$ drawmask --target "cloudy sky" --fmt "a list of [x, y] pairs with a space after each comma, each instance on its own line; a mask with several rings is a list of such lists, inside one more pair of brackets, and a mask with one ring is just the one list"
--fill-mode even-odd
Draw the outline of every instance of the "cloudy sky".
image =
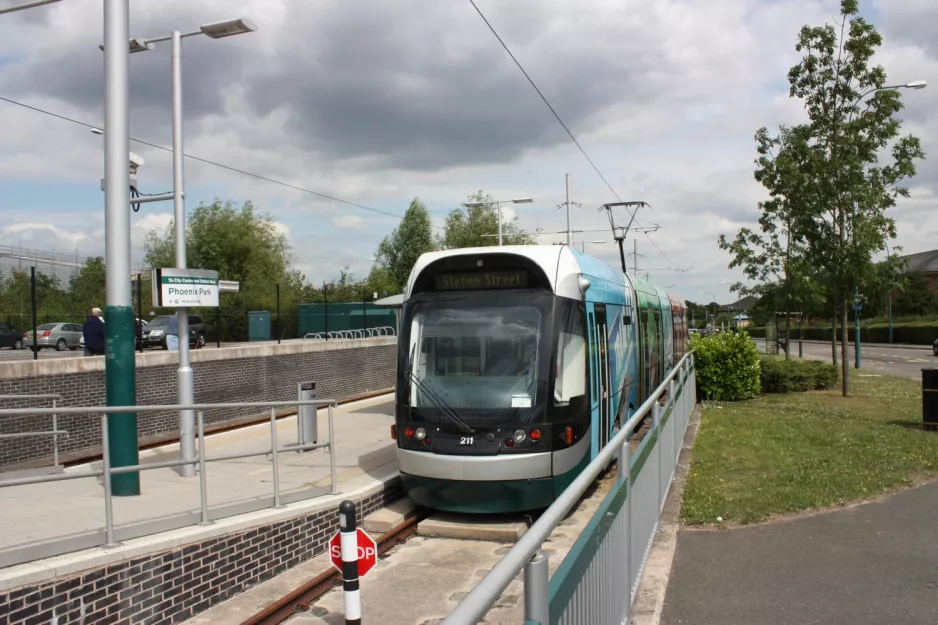
[[[131, 36], [154, 37], [244, 15], [259, 27], [256, 33], [222, 40], [197, 37], [184, 40], [185, 153], [399, 216], [415, 196], [426, 202], [437, 224], [472, 191], [483, 189], [498, 198], [534, 197], [534, 203], [505, 208], [528, 230], [563, 230], [564, 174], [572, 174], [575, 229], [589, 251], [616, 262], [607, 220], [596, 208], [615, 199], [466, 0], [240, 0], [136, 0], [131, 3]], [[729, 284], [739, 278], [715, 240], [757, 220], [762, 190], [752, 179], [755, 130], [801, 120], [801, 105], [787, 97], [786, 70], [798, 60], [793, 47], [802, 24], [819, 25], [836, 17], [839, 0], [476, 0], [482, 10], [622, 199], [650, 202], [637, 216], [642, 225], [660, 225], [658, 231], [637, 237], [639, 270], [691, 299], [730, 301]], [[79, 255], [103, 254], [103, 139], [78, 125], [0, 101], [0, 243]], [[56, 4], [0, 17], [0, 95], [94, 125], [103, 125], [102, 0], [63, 0]], [[192, 160], [186, 160], [187, 207], [218, 198], [240, 202], [248, 199], [274, 215], [293, 243], [295, 264], [316, 282], [335, 277], [344, 265], [365, 276], [378, 242], [396, 225], [397, 219]], [[929, 79], [929, 89], [905, 92], [904, 130], [921, 137], [930, 156], [911, 185], [913, 197], [897, 206], [898, 244], [911, 253], [935, 248], [938, 220], [928, 218], [938, 203], [938, 120], [929, 113], [938, 109], [938, 3], [933, 0], [861, 0], [863, 13], [885, 37], [878, 59], [893, 82]], [[165, 146], [171, 146], [170, 57], [166, 42], [131, 58], [131, 136]], [[132, 142], [131, 149], [147, 161], [138, 175], [143, 192], [171, 189], [171, 154]], [[132, 217], [134, 263], [141, 261], [144, 234], [169, 223], [171, 203], [146, 205]], [[563, 234], [545, 234], [541, 242], [563, 241]]]

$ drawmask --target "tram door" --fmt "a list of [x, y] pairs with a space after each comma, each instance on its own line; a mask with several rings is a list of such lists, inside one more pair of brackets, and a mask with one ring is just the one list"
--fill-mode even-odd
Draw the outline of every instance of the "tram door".
[[598, 434], [598, 444], [597, 451], [606, 445], [610, 437], [609, 401], [610, 397], [609, 384], [609, 373], [606, 316], [605, 306], [596, 304], [594, 308], [593, 320], [594, 324], [593, 331], [596, 337], [596, 348], [594, 352], [592, 367], [595, 372], [598, 406], [599, 425]]

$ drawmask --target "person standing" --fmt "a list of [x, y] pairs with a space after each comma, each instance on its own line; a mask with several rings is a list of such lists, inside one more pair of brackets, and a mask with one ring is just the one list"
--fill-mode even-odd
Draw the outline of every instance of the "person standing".
[[105, 354], [106, 342], [106, 336], [104, 322], [101, 317], [101, 310], [98, 308], [92, 308], [89, 316], [83, 325], [83, 335], [85, 344], [84, 353], [85, 356], [93, 356]]
[[169, 350], [178, 350], [179, 346], [178, 325], [177, 314], [172, 314], [169, 318], [165, 338], [166, 348]]

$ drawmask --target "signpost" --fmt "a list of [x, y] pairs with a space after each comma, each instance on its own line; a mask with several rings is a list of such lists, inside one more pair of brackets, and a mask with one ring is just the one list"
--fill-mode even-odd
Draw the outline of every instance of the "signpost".
[[153, 302], [156, 307], [219, 307], [219, 285], [218, 272], [213, 270], [165, 268], [153, 269]]
[[[377, 559], [377, 546], [375, 541], [366, 533], [361, 528], [357, 528], [358, 562], [358, 576], [363, 577], [376, 565]], [[333, 565], [340, 571], [342, 571], [341, 538], [341, 532], [336, 532], [330, 541], [330, 555]]]

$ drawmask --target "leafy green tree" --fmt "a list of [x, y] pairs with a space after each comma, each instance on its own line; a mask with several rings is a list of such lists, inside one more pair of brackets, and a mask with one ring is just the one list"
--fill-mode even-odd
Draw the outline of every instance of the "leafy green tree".
[[[784, 155], [784, 167], [777, 167], [777, 177], [768, 188], [779, 190], [788, 203], [787, 238], [798, 241], [797, 270], [810, 276], [840, 317], [843, 395], [849, 395], [847, 323], [854, 291], [874, 273], [872, 255], [884, 248], [887, 238], [895, 238], [895, 222], [884, 213], [896, 204], [896, 197], [910, 194], [900, 183], [916, 173], [915, 162], [924, 157], [919, 140], [912, 136], [899, 137], [900, 121], [894, 117], [903, 107], [896, 89], [884, 89], [887, 75], [881, 66], [871, 67], [871, 58], [883, 40], [874, 27], [858, 15], [858, 0], [842, 0], [838, 26], [802, 27], [795, 50], [804, 54], [800, 62], [789, 70], [790, 96], [803, 100], [809, 123], [785, 129], [775, 139], [760, 131], [766, 142]], [[878, 165], [882, 152], [888, 153], [889, 164]], [[865, 106], [860, 105], [865, 95], [870, 95]]]
[[69, 295], [70, 307], [73, 313], [87, 314], [93, 306], [105, 310], [106, 284], [106, 268], [102, 257], [88, 258], [76, 275], [73, 275], [69, 281]]
[[[481, 205], [453, 209], [446, 217], [443, 236], [439, 240], [439, 245], [445, 249], [450, 249], [498, 245], [498, 209], [492, 197], [481, 190], [468, 196], [466, 204], [481, 203]], [[503, 245], [527, 245], [536, 243], [534, 237], [522, 233], [517, 223], [517, 217], [507, 221], [503, 213], [502, 218]]]
[[910, 271], [903, 275], [901, 285], [897, 291], [893, 303], [893, 315], [932, 315], [938, 312], [938, 295], [932, 290], [929, 281], [921, 271]]
[[411, 203], [397, 228], [388, 236], [383, 239], [377, 250], [375, 265], [369, 281], [387, 287], [379, 290], [389, 290], [399, 293], [406, 284], [412, 269], [419, 257], [433, 249], [433, 239], [429, 214], [424, 204], [415, 198]]

